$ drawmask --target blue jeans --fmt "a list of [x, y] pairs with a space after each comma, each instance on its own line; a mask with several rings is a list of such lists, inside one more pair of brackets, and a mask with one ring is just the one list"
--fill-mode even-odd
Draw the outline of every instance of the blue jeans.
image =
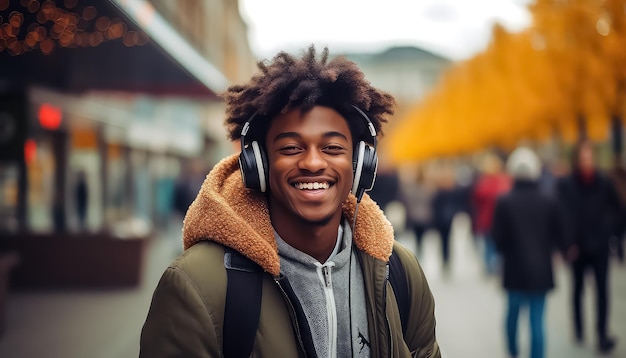
[[508, 290], [508, 310], [506, 319], [507, 345], [509, 353], [512, 357], [517, 357], [519, 352], [518, 348], [517, 339], [518, 318], [520, 309], [525, 305], [529, 305], [529, 310], [531, 337], [531, 358], [544, 358], [544, 312], [546, 292], [531, 292]]
[[493, 239], [490, 235], [484, 235], [483, 237], [485, 246], [484, 253], [484, 259], [486, 271], [489, 274], [494, 274], [498, 273], [499, 267], [499, 255], [495, 243]]

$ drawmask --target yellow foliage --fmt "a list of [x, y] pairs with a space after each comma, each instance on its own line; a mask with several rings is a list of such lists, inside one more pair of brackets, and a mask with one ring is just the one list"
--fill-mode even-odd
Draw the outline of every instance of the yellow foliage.
[[533, 26], [519, 33], [511, 34], [498, 24], [492, 28], [492, 41], [486, 50], [470, 59], [457, 64], [446, 72], [437, 87], [402, 118], [389, 134], [389, 148], [392, 157], [397, 163], [470, 153], [492, 146], [511, 149], [524, 139], [545, 140], [557, 133], [567, 142], [574, 142], [580, 135], [580, 118], [585, 118], [587, 134], [594, 140], [606, 140], [608, 131], [608, 118], [615, 114], [624, 116], [626, 110], [626, 0], [572, 0], [566, 1], [538, 0], [530, 7], [533, 17]]

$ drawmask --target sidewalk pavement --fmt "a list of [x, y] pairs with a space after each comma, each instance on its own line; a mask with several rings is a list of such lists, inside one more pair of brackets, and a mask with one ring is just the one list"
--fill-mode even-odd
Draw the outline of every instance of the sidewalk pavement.
[[[476, 247], [469, 231], [468, 217], [460, 216], [455, 219], [451, 247], [451, 266], [448, 272], [441, 269], [439, 238], [435, 232], [429, 232], [424, 239], [422, 252], [418, 254], [436, 301], [437, 335], [444, 357], [456, 358], [469, 357], [508, 357], [505, 341], [505, 330], [504, 321], [506, 297], [499, 277], [484, 274], [480, 249]], [[586, 279], [584, 302], [585, 333], [586, 341], [582, 346], [574, 344], [571, 311], [571, 275], [568, 267], [556, 259], [555, 266], [555, 289], [549, 293], [546, 303], [545, 328], [546, 358], [626, 357], [626, 265], [612, 261], [610, 271], [610, 305], [609, 332], [618, 339], [617, 347], [610, 355], [602, 355], [596, 351], [594, 282], [591, 274]], [[530, 330], [527, 311], [521, 311], [518, 325], [520, 357], [530, 357]], [[416, 252], [416, 245], [413, 235], [402, 235], [398, 240]]]
[[[148, 247], [142, 284], [137, 288], [120, 290], [89, 290], [26, 292], [11, 292], [9, 296], [6, 331], [0, 339], [0, 357], [93, 358], [129, 358], [138, 356], [140, 331], [146, 316], [152, 293], [162, 272], [180, 249], [180, 230], [174, 229], [154, 240]], [[455, 223], [451, 249], [452, 261], [449, 271], [441, 271], [438, 236], [432, 231], [425, 238], [422, 252], [418, 253], [436, 300], [437, 334], [444, 357], [455, 358], [481, 357], [492, 358], [507, 357], [504, 341], [504, 312], [505, 296], [497, 277], [484, 276], [479, 254], [469, 234], [466, 220], [462, 217]], [[548, 297], [546, 309], [546, 357], [561, 358], [579, 358], [601, 357], [596, 352], [594, 339], [589, 339], [584, 346], [573, 345], [570, 320], [570, 274], [562, 264], [556, 264], [556, 288]], [[626, 357], [626, 266], [613, 264], [611, 271], [611, 331], [619, 340], [616, 351], [606, 357]], [[585, 309], [587, 337], [594, 338], [593, 330], [595, 319], [594, 311], [593, 280], [589, 277], [585, 298]], [[520, 319], [520, 357], [528, 357], [529, 329], [527, 315], [521, 314]], [[414, 238], [408, 233], [397, 239], [415, 251]]]
[[9, 293], [6, 329], [0, 340], [0, 357], [17, 358], [128, 358], [138, 356], [140, 332], [150, 304], [152, 293], [164, 269], [182, 249], [179, 228], [174, 228], [150, 241], [147, 247], [141, 284], [137, 288], [105, 290], [65, 290], [21, 291]]

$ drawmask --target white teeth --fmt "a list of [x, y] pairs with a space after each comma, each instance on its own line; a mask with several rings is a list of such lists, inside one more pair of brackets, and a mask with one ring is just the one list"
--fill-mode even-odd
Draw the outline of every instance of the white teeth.
[[316, 182], [313, 182], [309, 183], [297, 183], [293, 185], [298, 189], [302, 190], [306, 190], [328, 189], [330, 186], [328, 182], [322, 182], [324, 183]]

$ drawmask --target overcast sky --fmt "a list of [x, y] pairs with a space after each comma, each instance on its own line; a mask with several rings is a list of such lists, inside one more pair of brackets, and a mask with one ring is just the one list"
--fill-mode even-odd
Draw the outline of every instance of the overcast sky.
[[518, 31], [530, 25], [531, 17], [527, 9], [528, 0], [340, 0], [239, 0], [241, 14], [249, 27], [250, 45], [257, 56], [264, 58], [272, 57], [279, 50], [297, 51], [313, 43], [319, 46], [328, 46], [331, 52], [346, 51], [372, 52], [381, 50], [392, 45], [414, 45], [456, 60], [468, 58], [485, 48], [489, 41], [493, 23], [497, 21], [510, 31]]

